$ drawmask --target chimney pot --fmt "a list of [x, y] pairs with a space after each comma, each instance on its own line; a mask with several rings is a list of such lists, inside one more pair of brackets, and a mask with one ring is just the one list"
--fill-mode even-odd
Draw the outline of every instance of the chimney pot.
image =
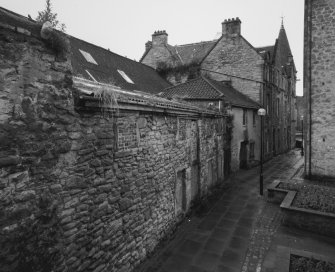
[[229, 17], [228, 21], [226, 18], [222, 24], [222, 35], [231, 35], [236, 34], [240, 35], [241, 33], [241, 20], [237, 16], [236, 19], [232, 18], [231, 20]]
[[168, 39], [168, 35], [165, 30], [160, 31], [160, 30], [156, 31], [152, 35], [152, 43], [151, 45], [152, 47], [166, 45], [168, 42], [167, 37]]

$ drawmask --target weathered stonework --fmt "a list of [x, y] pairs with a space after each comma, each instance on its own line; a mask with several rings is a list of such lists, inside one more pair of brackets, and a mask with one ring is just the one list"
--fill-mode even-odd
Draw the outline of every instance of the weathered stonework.
[[54, 271], [131, 271], [152, 252], [161, 239], [171, 232], [188, 211], [193, 201], [210, 193], [210, 187], [223, 182], [223, 152], [227, 136], [219, 129], [224, 117], [218, 113], [200, 110], [193, 106], [174, 104], [164, 106], [164, 101], [155, 104], [154, 98], [144, 106], [145, 99], [137, 105], [120, 102], [117, 111], [103, 110], [99, 102], [90, 96], [86, 98], [80, 95], [78, 79], [72, 78], [71, 65], [68, 59], [58, 59], [53, 49], [48, 49], [44, 41], [35, 35], [22, 34], [0, 26], [0, 103], [1, 107], [0, 118], [0, 240], [4, 246], [0, 251], [1, 271], [16, 271], [19, 258], [9, 238], [20, 230], [19, 226], [36, 216], [38, 199], [46, 193], [57, 203], [57, 214], [61, 228], [58, 241], [61, 247], [61, 257], [55, 265]]
[[[236, 34], [234, 35], [224, 35], [203, 62], [201, 67], [204, 73], [210, 74], [211, 78], [219, 81], [226, 80], [231, 80], [232, 86], [252, 99], [257, 102], [260, 102], [260, 89], [262, 85], [262, 78], [263, 74], [262, 70], [264, 61], [260, 55], [250, 46], [242, 36]], [[246, 80], [238, 78], [239, 77], [250, 79], [251, 80]], [[228, 76], [233, 75], [237, 77]]]
[[[158, 47], [151, 46], [142, 57], [141, 62], [154, 68], [161, 67], [168, 67], [165, 78], [174, 85], [184, 82], [200, 74], [218, 81], [230, 81], [233, 87], [260, 104], [268, 111], [264, 125], [264, 159], [268, 160], [274, 156], [294, 148], [295, 144], [295, 130], [297, 121], [295, 96], [296, 74], [293, 58], [283, 24], [274, 45], [261, 48], [254, 48], [241, 34], [241, 19], [235, 18], [222, 22], [222, 35], [218, 40], [185, 45], [170, 46], [165, 39], [164, 44]], [[192, 63], [198, 65], [199, 73], [192, 74], [191, 69], [180, 73], [178, 67], [186, 68], [185, 64]]]
[[321, 178], [335, 178], [335, 121], [335, 116], [334, 112], [335, 102], [334, 94], [335, 90], [335, 58], [334, 60], [335, 52], [334, 40], [335, 32], [335, 5], [333, 0], [321, 0], [315, 1], [305, 0], [305, 29], [304, 52], [304, 86], [305, 112], [304, 116], [305, 148], [305, 173], [307, 176]]

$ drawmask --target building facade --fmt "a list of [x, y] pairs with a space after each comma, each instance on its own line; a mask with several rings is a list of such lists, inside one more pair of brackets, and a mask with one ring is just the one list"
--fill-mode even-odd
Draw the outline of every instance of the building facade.
[[335, 176], [335, 120], [335, 116], [334, 112], [335, 104], [335, 47], [334, 43], [335, 31], [335, 2], [331, 0], [319, 0], [315, 1], [307, 0], [305, 2], [304, 63], [304, 87], [305, 111], [304, 115], [305, 166], [305, 173], [307, 177], [321, 179], [330, 179], [334, 180]]
[[182, 99], [202, 107], [213, 109], [223, 113], [229, 113], [231, 120], [225, 124], [225, 129], [228, 135], [231, 135], [229, 148], [226, 147], [224, 151], [224, 171], [226, 178], [230, 170], [234, 172], [240, 169], [245, 169], [257, 165], [260, 160], [260, 121], [256, 111], [260, 108], [260, 105], [245, 95], [239, 92], [231, 86], [231, 82], [219, 82], [203, 76], [199, 77], [166, 89], [161, 95], [167, 98]]
[[152, 42], [147, 42], [145, 52], [141, 59], [141, 62], [155, 68], [169, 81], [173, 84], [181, 83], [194, 78], [200, 75], [204, 75], [218, 81], [230, 81], [234, 88], [260, 104], [267, 110], [264, 127], [264, 158], [268, 159], [275, 155], [285, 152], [294, 147], [295, 141], [296, 114], [295, 101], [296, 70], [284, 27], [282, 25], [278, 37], [274, 45], [258, 48], [254, 48], [241, 34], [241, 23], [240, 18], [225, 20], [222, 24], [222, 36], [217, 40], [184, 45], [172, 46], [168, 44], [168, 34], [164, 31], [155, 32], [152, 36]]
[[[225, 134], [221, 129], [225, 116], [218, 112], [202, 109], [194, 105], [164, 99], [137, 90], [154, 92], [162, 86], [169, 86], [153, 69], [51, 29], [41, 31], [42, 26], [24, 17], [0, 8], [0, 60], [0, 144], [0, 263], [1, 271], [16, 271], [33, 270], [37, 267], [50, 271], [136, 271], [136, 266], [151, 254], [160, 241], [174, 230], [196, 200], [209, 194], [213, 186], [222, 183]], [[58, 42], [55, 48], [55, 38]]]

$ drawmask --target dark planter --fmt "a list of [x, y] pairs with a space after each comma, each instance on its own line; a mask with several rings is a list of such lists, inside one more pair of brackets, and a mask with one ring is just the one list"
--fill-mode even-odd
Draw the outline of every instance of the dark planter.
[[331, 213], [322, 212], [314, 210], [296, 207], [292, 206], [293, 201], [296, 196], [297, 192], [293, 191], [289, 191], [285, 198], [280, 206], [285, 213], [284, 222], [285, 225], [292, 226], [301, 229], [313, 232], [327, 236], [335, 238], [335, 214]]
[[274, 203], [281, 203], [280, 207], [281, 207], [285, 214], [284, 221], [285, 225], [294, 227], [316, 233], [335, 238], [335, 214], [331, 213], [322, 212], [310, 209], [300, 208], [292, 206], [293, 201], [296, 196], [297, 192], [278, 188], [278, 187], [281, 182], [280, 180], [275, 180], [268, 188], [268, 201]]
[[267, 200], [268, 202], [280, 204], [284, 199], [289, 191], [289, 190], [282, 189], [278, 188], [278, 187], [281, 182], [280, 180], [274, 180], [267, 189], [268, 191]]

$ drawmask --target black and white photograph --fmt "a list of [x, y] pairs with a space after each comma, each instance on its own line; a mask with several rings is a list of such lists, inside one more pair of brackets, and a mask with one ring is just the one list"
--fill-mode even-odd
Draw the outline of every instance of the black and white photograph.
[[335, 0], [169, 0], [0, 0], [0, 272], [335, 272]]

